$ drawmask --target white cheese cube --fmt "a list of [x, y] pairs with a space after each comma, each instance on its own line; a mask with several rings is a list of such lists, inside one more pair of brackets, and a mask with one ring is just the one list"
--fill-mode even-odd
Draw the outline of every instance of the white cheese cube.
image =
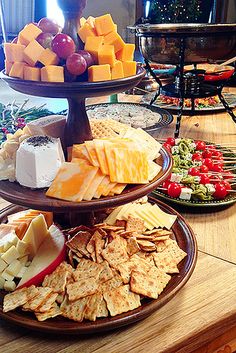
[[5, 279], [1, 277], [1, 274], [0, 276], [0, 289], [4, 289]]
[[180, 183], [182, 179], [183, 176], [181, 174], [173, 173], [171, 175], [170, 181], [173, 182]]
[[3, 278], [7, 281], [12, 281], [14, 278], [14, 276], [10, 275], [6, 270], [6, 269], [2, 272], [1, 277]]
[[16, 283], [12, 280], [11, 282], [10, 280], [8, 281], [9, 280], [5, 281], [4, 285], [4, 289], [7, 291], [14, 291], [16, 288]]
[[196, 147], [196, 144], [193, 142], [189, 144], [189, 147], [193, 149], [194, 151]]
[[20, 270], [22, 266], [19, 260], [14, 260], [5, 270], [6, 272], [15, 277], [18, 273]]
[[205, 186], [210, 194], [212, 194], [216, 191], [215, 190], [214, 184], [212, 184], [208, 183], [210, 184], [205, 184]]
[[194, 176], [194, 181], [199, 183], [201, 179], [201, 177], [199, 176]]
[[194, 161], [193, 162], [193, 166], [201, 166], [202, 165], [202, 161], [198, 161], [196, 160]]
[[171, 153], [174, 154], [178, 154], [179, 152], [179, 146], [173, 146], [171, 149]]
[[22, 278], [24, 274], [27, 269], [27, 267], [23, 266], [22, 266], [20, 270], [16, 276], [14, 277], [18, 278]]
[[24, 256], [19, 258], [18, 260], [19, 260], [22, 266], [26, 266], [25, 265], [28, 261], [28, 255], [24, 255]]
[[0, 272], [1, 272], [6, 268], [8, 264], [1, 258], [0, 259]]
[[11, 246], [11, 248], [10, 248], [2, 255], [1, 259], [5, 261], [5, 262], [9, 264], [20, 257], [20, 255], [17, 250], [15, 246], [13, 246], [15, 245]]
[[12, 245], [16, 245], [17, 241], [18, 241], [18, 237], [16, 235], [14, 231], [11, 231], [11, 232], [7, 234], [0, 239], [0, 252], [6, 252]]
[[176, 138], [175, 140], [175, 144], [178, 145], [181, 141], [183, 139], [179, 138]]
[[190, 200], [191, 198], [192, 192], [193, 192], [191, 188], [182, 188], [181, 191], [179, 198], [185, 200]]
[[188, 153], [185, 155], [185, 159], [189, 161], [193, 160], [192, 159], [192, 154], [190, 153]]
[[16, 246], [16, 248], [18, 252], [21, 255], [19, 256], [24, 256], [29, 254], [29, 246], [25, 241], [21, 240], [19, 240]]

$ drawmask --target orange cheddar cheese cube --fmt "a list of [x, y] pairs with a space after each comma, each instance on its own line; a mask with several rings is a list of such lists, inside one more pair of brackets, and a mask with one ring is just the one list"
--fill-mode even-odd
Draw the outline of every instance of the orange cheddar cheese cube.
[[116, 60], [115, 55], [114, 47], [111, 45], [105, 45], [105, 44], [101, 46], [98, 52], [98, 61], [99, 65], [108, 64], [112, 67], [114, 66]]
[[95, 28], [98, 35], [105, 35], [111, 32], [116, 30], [115, 24], [114, 23], [110, 14], [106, 14], [95, 18]]
[[38, 27], [32, 23], [30, 23], [25, 26], [22, 31], [20, 31], [18, 38], [19, 42], [24, 45], [28, 45], [31, 41], [37, 38], [40, 33], [42, 33], [42, 30]]
[[24, 77], [24, 68], [26, 65], [25, 63], [21, 62], [14, 62], [10, 70], [9, 75], [9, 76], [18, 78], [23, 79]]
[[41, 81], [50, 82], [64, 82], [64, 68], [61, 66], [51, 65], [50, 65], [43, 67], [41, 70]]
[[88, 24], [91, 24], [89, 25], [93, 28], [95, 28], [95, 18], [93, 16], [89, 16], [86, 21]]
[[93, 65], [88, 68], [88, 81], [90, 82], [94, 82], [111, 80], [111, 72], [109, 63], [104, 65]]
[[36, 40], [32, 40], [24, 50], [24, 61], [31, 66], [35, 66], [35, 65], [39, 59], [42, 55], [45, 50]]
[[79, 21], [81, 28], [86, 22], [86, 18], [85, 17], [81, 17]]
[[8, 62], [10, 61], [5, 60], [5, 73], [8, 75], [10, 71], [13, 64], [13, 62]]
[[135, 61], [126, 61], [122, 62], [123, 66], [124, 76], [125, 77], [136, 75], [137, 65]]
[[90, 24], [86, 22], [80, 29], [79, 27], [78, 34], [81, 40], [85, 43], [87, 39], [87, 37], [96, 37], [96, 35], [97, 35], [95, 30]]
[[24, 73], [23, 71], [24, 80], [39, 81], [40, 81], [41, 77], [41, 70], [40, 68], [32, 67], [26, 65], [25, 67], [24, 65]]
[[24, 52], [25, 46], [20, 44], [10, 43], [5, 43], [4, 45], [4, 49], [5, 57], [8, 62], [23, 62], [24, 60]]
[[115, 53], [121, 50], [125, 45], [124, 41], [123, 40], [119, 34], [117, 32], [113, 31], [104, 36], [104, 44], [113, 45]]
[[42, 53], [38, 61], [44, 65], [46, 66], [49, 65], [58, 65], [59, 61], [59, 58], [56, 53], [54, 53], [51, 49], [47, 48], [42, 52]]
[[125, 61], [133, 61], [135, 46], [134, 44], [129, 43], [125, 43], [122, 49], [117, 52], [116, 53], [116, 57], [118, 60]]
[[93, 57], [96, 62], [98, 61], [98, 52], [102, 46], [104, 42], [104, 37], [102, 36], [96, 36], [98, 37], [93, 36], [89, 36], [86, 38], [86, 42], [85, 45], [84, 50], [88, 51]]
[[122, 62], [117, 60], [114, 65], [111, 69], [111, 77], [112, 81], [113, 79], [117, 79], [124, 78], [124, 74]]

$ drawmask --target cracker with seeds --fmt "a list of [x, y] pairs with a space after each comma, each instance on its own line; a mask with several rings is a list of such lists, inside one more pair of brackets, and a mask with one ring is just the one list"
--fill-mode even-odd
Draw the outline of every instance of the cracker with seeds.
[[98, 263], [102, 263], [104, 259], [103, 258], [101, 255], [102, 252], [105, 247], [105, 239], [104, 241], [103, 236], [100, 232], [96, 231], [95, 234], [94, 243], [95, 241], [95, 250], [96, 262]]
[[117, 237], [113, 239], [101, 253], [102, 257], [106, 260], [107, 260], [110, 266], [114, 268], [116, 268], [119, 264], [128, 260], [129, 258], [127, 251], [127, 245], [126, 241], [122, 237], [118, 236]]
[[137, 242], [141, 249], [142, 250], [147, 252], [151, 252], [156, 250], [156, 246], [153, 242], [146, 240], [142, 240], [138, 239]]
[[3, 304], [3, 312], [7, 312], [15, 309], [23, 305], [33, 298], [38, 294], [38, 292], [37, 288], [33, 285], [29, 287], [16, 290], [15, 291], [5, 295], [4, 297]]
[[111, 316], [115, 316], [122, 313], [132, 310], [140, 306], [141, 304], [139, 295], [134, 293], [130, 291], [129, 286], [130, 285], [123, 285], [111, 291], [107, 292], [104, 293], [104, 298], [107, 304], [107, 307]]
[[40, 313], [44, 313], [50, 311], [50, 310], [53, 306], [56, 301], [58, 295], [59, 294], [51, 292], [53, 293], [50, 293], [48, 297], [46, 299], [43, 304], [38, 307], [37, 308], [37, 312]]
[[123, 281], [123, 283], [128, 284], [130, 280], [131, 271], [140, 269], [139, 270], [144, 272], [145, 273], [149, 271], [151, 267], [149, 263], [148, 263], [143, 259], [135, 255], [133, 255], [129, 260], [125, 262], [118, 265], [117, 268], [117, 269], [119, 272]]
[[179, 272], [176, 261], [170, 254], [168, 251], [164, 250], [162, 252], [156, 253], [153, 254], [153, 258], [155, 262], [157, 268], [158, 268], [162, 270], [167, 273], [179, 273]]
[[113, 273], [113, 277], [109, 280], [100, 284], [99, 287], [99, 291], [101, 291], [103, 293], [110, 291], [114, 289], [123, 285], [123, 281], [122, 278], [119, 273], [115, 270], [113, 270], [112, 273]]
[[43, 312], [35, 312], [35, 315], [38, 321], [44, 321], [48, 319], [53, 318], [57, 316], [61, 315], [61, 311], [59, 307], [55, 302], [54, 304], [48, 311], [41, 313]]
[[88, 300], [88, 297], [83, 298], [76, 300], [72, 302], [69, 301], [68, 296], [66, 296], [63, 302], [60, 307], [61, 313], [62, 316], [67, 318], [78, 322], [82, 322], [84, 317], [84, 310]]
[[100, 293], [96, 293], [88, 297], [88, 300], [85, 307], [84, 312], [84, 318], [89, 320], [91, 321], [95, 321], [96, 319], [100, 304], [102, 302], [103, 298], [102, 294]]
[[140, 218], [136, 218], [130, 215], [128, 215], [128, 219], [126, 225], [126, 231], [134, 231], [138, 233], [142, 233], [144, 230], [145, 229], [144, 224], [144, 220], [143, 220]]
[[141, 272], [137, 270], [135, 270], [131, 272], [130, 283], [131, 290], [136, 293], [150, 298], [157, 299], [158, 297], [158, 281], [147, 273]]
[[99, 283], [97, 277], [91, 277], [89, 278], [80, 280], [73, 283], [67, 285], [67, 292], [69, 299], [69, 301], [73, 301], [93, 294], [98, 290]]
[[91, 233], [87, 231], [79, 231], [69, 240], [66, 243], [67, 246], [73, 251], [78, 251], [83, 255], [87, 257], [90, 257], [90, 254], [86, 248], [89, 241], [91, 237]]
[[70, 273], [67, 269], [67, 267], [58, 266], [56, 270], [50, 274], [45, 276], [45, 277], [42, 284], [43, 287], [48, 287], [52, 288], [53, 291], [57, 293], [62, 293], [65, 291], [66, 285], [68, 281], [71, 276], [71, 271]]
[[102, 268], [102, 270], [99, 276], [99, 282], [101, 283], [105, 282], [109, 280], [113, 277], [113, 273], [112, 270], [109, 265], [107, 261], [104, 261], [100, 264]]
[[84, 259], [84, 258], [80, 260], [77, 266], [77, 267], [73, 273], [73, 277], [75, 281], [77, 281], [93, 277], [98, 279], [101, 272], [102, 272], [103, 268], [101, 265], [88, 259]]
[[29, 300], [23, 305], [22, 309], [26, 311], [37, 311], [37, 308], [43, 305], [46, 301], [49, 296], [53, 291], [52, 288], [46, 287], [38, 287], [38, 292], [36, 296]]

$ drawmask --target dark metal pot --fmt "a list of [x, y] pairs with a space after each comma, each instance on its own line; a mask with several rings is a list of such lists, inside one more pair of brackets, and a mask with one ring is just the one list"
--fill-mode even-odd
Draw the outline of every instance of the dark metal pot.
[[136, 34], [139, 38], [139, 44], [141, 52], [145, 58], [152, 62], [163, 63], [178, 64], [180, 60], [179, 57], [179, 53], [181, 42], [185, 44], [185, 54], [184, 63], [194, 63], [224, 61], [233, 57], [236, 55], [236, 24], [199, 24], [195, 23], [184, 24], [143, 24], [128, 28], [135, 30]]

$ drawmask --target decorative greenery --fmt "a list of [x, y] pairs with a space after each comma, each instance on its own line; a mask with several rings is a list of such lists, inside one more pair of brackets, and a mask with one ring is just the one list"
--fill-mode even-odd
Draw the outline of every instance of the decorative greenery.
[[198, 22], [201, 14], [200, 6], [201, 0], [155, 0], [151, 2], [150, 14], [150, 18], [152, 23], [179, 23]]
[[17, 103], [14, 101], [5, 105], [0, 102], [0, 143], [4, 142], [8, 133], [14, 133], [16, 130], [24, 128], [24, 127], [28, 122], [47, 115], [53, 114], [52, 112], [44, 108], [45, 104], [39, 107], [34, 106], [30, 108], [25, 108], [29, 100], [25, 100], [22, 104]]

